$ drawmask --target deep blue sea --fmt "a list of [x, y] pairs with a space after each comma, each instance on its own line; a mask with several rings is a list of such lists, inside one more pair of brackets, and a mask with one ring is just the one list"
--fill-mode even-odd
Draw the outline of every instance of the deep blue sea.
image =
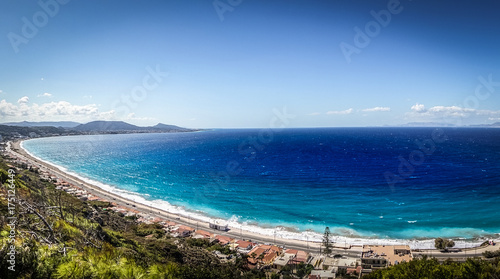
[[281, 235], [322, 232], [327, 225], [338, 237], [382, 239], [423, 239], [437, 237], [473, 238], [490, 236], [500, 232], [500, 129], [473, 128], [318, 128], [314, 129], [254, 130], [217, 130], [189, 133], [98, 135], [45, 138], [24, 141], [23, 146], [33, 155], [123, 194], [136, 197], [140, 200], [199, 218], [220, 218], [228, 220], [233, 227], [241, 225], [268, 233], [278, 227]]

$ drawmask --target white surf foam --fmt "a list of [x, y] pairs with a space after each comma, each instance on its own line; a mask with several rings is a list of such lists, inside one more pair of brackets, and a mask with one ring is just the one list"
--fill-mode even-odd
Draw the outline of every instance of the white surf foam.
[[[209, 216], [198, 210], [194, 211], [181, 206], [173, 205], [166, 201], [158, 199], [154, 200], [149, 200], [144, 197], [148, 194], [142, 195], [138, 193], [129, 191], [85, 177], [71, 171], [64, 167], [42, 159], [25, 149], [22, 141], [20, 147], [28, 154], [34, 158], [55, 168], [63, 172], [104, 190], [121, 196], [132, 201], [171, 213], [203, 222], [209, 222], [215, 219], [213, 216]], [[315, 231], [299, 231], [295, 229], [279, 226], [269, 228], [244, 222], [240, 222], [238, 217], [233, 216], [225, 221], [230, 229], [237, 231], [241, 230], [262, 235], [286, 239], [314, 242], [321, 242], [323, 239], [323, 234]], [[354, 230], [349, 228], [331, 228], [332, 232], [341, 232], [343, 235], [332, 236], [334, 243], [354, 245], [408, 245], [413, 249], [434, 249], [434, 238], [422, 239], [391, 239], [352, 237], [359, 234]], [[473, 239], [455, 239], [455, 248], [468, 248], [476, 246], [490, 239], [482, 237]], [[495, 241], [500, 243], [500, 233], [497, 233]], [[344, 236], [346, 234], [352, 236]], [[383, 219], [383, 216], [378, 217]]]

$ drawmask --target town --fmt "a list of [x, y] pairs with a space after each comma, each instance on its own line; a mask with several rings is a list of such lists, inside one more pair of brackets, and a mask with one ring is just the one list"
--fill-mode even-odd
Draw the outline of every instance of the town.
[[[302, 276], [308, 274], [308, 278], [320, 279], [341, 277], [354, 278], [359, 278], [376, 270], [396, 265], [426, 256], [434, 257], [443, 262], [449, 260], [464, 262], [471, 257], [483, 257], [484, 252], [496, 252], [498, 248], [493, 241], [488, 241], [481, 246], [461, 249], [456, 248], [448, 250], [438, 249], [429, 249], [423, 250], [411, 249], [409, 245], [352, 245], [344, 243], [332, 242], [326, 248], [324, 243], [308, 243], [307, 247], [294, 247], [277, 243], [265, 243], [258, 239], [238, 238], [237, 233], [233, 232], [223, 220], [213, 220], [206, 226], [196, 224], [196, 227], [174, 215], [168, 217], [160, 212], [141, 210], [139, 205], [131, 202], [121, 203], [111, 196], [107, 197], [91, 193], [84, 186], [64, 177], [59, 173], [14, 151], [9, 142], [4, 149], [3, 154], [12, 164], [8, 166], [20, 172], [23, 168], [36, 172], [42, 180], [52, 182], [58, 190], [63, 191], [76, 197], [83, 201], [98, 201], [109, 203], [101, 210], [118, 212], [127, 217], [134, 218], [138, 223], [149, 224], [155, 224], [162, 227], [165, 233], [175, 238], [183, 238], [194, 243], [201, 241], [212, 245], [216, 244], [221, 248], [212, 252], [221, 262], [234, 262], [239, 258], [245, 258], [249, 269], [264, 270], [269, 276], [285, 272]], [[144, 237], [153, 238], [152, 234]]]

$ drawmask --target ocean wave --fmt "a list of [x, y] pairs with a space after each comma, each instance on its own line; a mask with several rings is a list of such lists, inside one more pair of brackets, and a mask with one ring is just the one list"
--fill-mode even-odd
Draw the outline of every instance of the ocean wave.
[[[457, 239], [455, 242], [457, 248], [471, 247], [480, 244], [488, 239], [489, 233], [479, 230], [471, 228], [444, 228], [432, 230], [404, 230], [399, 234], [413, 237], [413, 239], [403, 239], [372, 237], [367, 236], [367, 233], [360, 232], [348, 227], [331, 227], [334, 242], [353, 245], [401, 245], [405, 244], [414, 249], [427, 249], [434, 248], [434, 239], [432, 236], [439, 235], [444, 237], [461, 235], [472, 236], [468, 239]], [[174, 205], [165, 200], [159, 199], [148, 199], [149, 195], [125, 190], [81, 175], [64, 167], [43, 159], [35, 155], [26, 149], [22, 141], [20, 146], [26, 153], [40, 161], [52, 166], [61, 171], [106, 191], [111, 192], [138, 203], [142, 204], [195, 220], [205, 222], [209, 222], [218, 216], [208, 214], [207, 211], [193, 210], [184, 206]], [[229, 228], [236, 231], [242, 230], [267, 236], [276, 236], [277, 238], [290, 239], [314, 242], [321, 242], [323, 238], [323, 233], [317, 231], [307, 230], [300, 230], [291, 224], [288, 226], [274, 226], [270, 224], [258, 223], [241, 220], [241, 216], [231, 216], [225, 220], [228, 224]], [[495, 238], [500, 239], [500, 234], [497, 234]], [[379, 219], [385, 218], [380, 214]], [[414, 222], [411, 219], [408, 223]]]

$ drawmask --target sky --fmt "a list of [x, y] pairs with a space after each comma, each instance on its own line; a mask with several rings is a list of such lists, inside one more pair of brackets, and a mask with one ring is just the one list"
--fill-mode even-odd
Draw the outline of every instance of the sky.
[[457, 125], [486, 124], [500, 122], [500, 3], [496, 1], [413, 1], [409, 0], [361, 1], [296, 1], [206, 0], [202, 1], [48, 0], [1, 0], [0, 8], [0, 123], [15, 121], [74, 121], [84, 123], [95, 120], [119, 120], [144, 126], [162, 123], [194, 128], [348, 127], [398, 125], [413, 122], [433, 122]]

